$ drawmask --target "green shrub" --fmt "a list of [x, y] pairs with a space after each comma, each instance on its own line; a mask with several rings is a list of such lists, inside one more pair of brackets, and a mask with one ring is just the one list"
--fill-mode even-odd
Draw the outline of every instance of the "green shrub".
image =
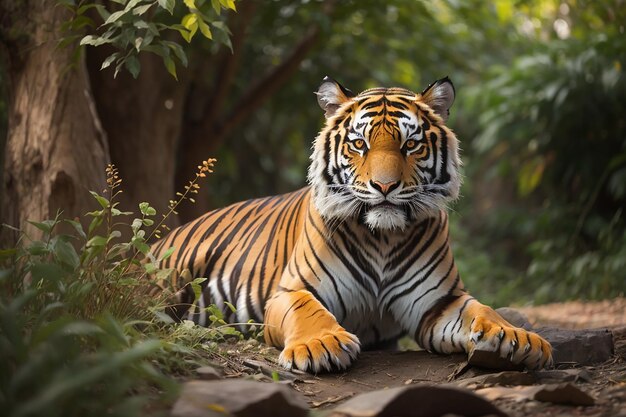
[[[471, 258], [459, 259], [472, 267], [460, 272], [466, 279], [485, 284], [472, 291], [495, 293], [501, 304], [523, 300], [537, 303], [575, 298], [595, 299], [623, 295], [626, 291], [623, 273], [626, 225], [622, 211], [626, 204], [626, 125], [623, 119], [626, 109], [626, 50], [622, 34], [609, 25], [598, 34], [537, 45], [534, 52], [518, 57], [511, 65], [490, 68], [490, 81], [469, 93], [465, 107], [474, 109], [477, 135], [471, 139], [467, 152], [469, 184], [476, 190], [490, 188], [491, 195], [464, 190], [468, 198], [460, 212], [465, 214], [461, 227], [470, 238], [458, 246], [471, 246]], [[487, 207], [477, 211], [481, 217], [466, 215], [478, 206]], [[483, 166], [477, 170], [471, 160], [480, 160]]]
[[[154, 296], [152, 277], [172, 273], [168, 270], [158, 270], [146, 239], [161, 228], [159, 224], [150, 235], [144, 229], [154, 225], [155, 210], [146, 203], [139, 204], [140, 216], [130, 221], [118, 220], [133, 213], [119, 211], [116, 199], [121, 180], [112, 166], [107, 170], [108, 184], [106, 197], [92, 193], [100, 208], [83, 217], [89, 225], [85, 228], [77, 221], [55, 219], [33, 223], [42, 233], [42, 238], [32, 239], [22, 233], [17, 247], [0, 251], [0, 408], [3, 416], [134, 416], [163, 413], [177, 393], [178, 385], [174, 377], [188, 374], [197, 367], [206, 363], [216, 349], [215, 342], [230, 337], [241, 338], [241, 334], [222, 320], [220, 309], [209, 306], [213, 324], [208, 328], [195, 327], [192, 322], [175, 323], [163, 313], [169, 293], [162, 289]], [[194, 180], [178, 200], [170, 203], [170, 213], [197, 188], [196, 181], [209, 171], [213, 161], [206, 161]], [[123, 239], [125, 229], [130, 232], [128, 239]], [[70, 233], [61, 231], [68, 224]]]

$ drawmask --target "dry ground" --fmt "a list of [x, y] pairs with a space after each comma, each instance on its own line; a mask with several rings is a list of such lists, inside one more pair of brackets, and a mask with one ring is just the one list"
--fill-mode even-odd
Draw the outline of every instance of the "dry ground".
[[[392, 352], [388, 351], [363, 352], [355, 365], [346, 372], [316, 375], [283, 373], [276, 364], [277, 350], [262, 345], [250, 348], [237, 346], [221, 359], [227, 378], [250, 377], [261, 380], [281, 379], [303, 394], [313, 409], [327, 409], [363, 392], [413, 384], [439, 384], [450, 383], [464, 385], [473, 390], [489, 387], [489, 384], [468, 384], [468, 380], [491, 372], [474, 368], [470, 368], [461, 375], [454, 377], [453, 373], [464, 366], [465, 355], [442, 356], [420, 351]], [[583, 369], [590, 380], [572, 382], [576, 387], [595, 398], [595, 406], [569, 406], [529, 400], [520, 401], [499, 397], [495, 389], [493, 403], [512, 416], [626, 416], [626, 298], [599, 302], [571, 302], [520, 308], [535, 326], [550, 326], [570, 328], [590, 328], [609, 327], [614, 329], [616, 356], [605, 363], [588, 366], [567, 365], [560, 368]]]

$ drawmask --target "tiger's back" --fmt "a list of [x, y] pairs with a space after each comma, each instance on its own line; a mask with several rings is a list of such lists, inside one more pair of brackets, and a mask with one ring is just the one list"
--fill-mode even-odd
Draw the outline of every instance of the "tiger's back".
[[[161, 263], [161, 268], [172, 268], [179, 272], [187, 270], [189, 277], [204, 277], [202, 297], [196, 302], [193, 311], [188, 310], [194, 301], [193, 289], [180, 282], [173, 284], [181, 289], [175, 314], [180, 319], [189, 319], [201, 325], [207, 325], [206, 305], [213, 304], [221, 307], [230, 322], [245, 322], [251, 319], [262, 323], [266, 301], [276, 289], [303, 226], [303, 219], [310, 200], [310, 189], [306, 187], [297, 191], [281, 195], [242, 201], [223, 208], [211, 211], [197, 219], [174, 230], [152, 248], [155, 255], [173, 247], [175, 252]], [[236, 314], [225, 308], [224, 300], [236, 306]]]

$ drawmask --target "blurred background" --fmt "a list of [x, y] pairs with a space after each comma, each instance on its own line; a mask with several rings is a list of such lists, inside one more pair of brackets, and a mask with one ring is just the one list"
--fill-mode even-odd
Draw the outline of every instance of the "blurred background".
[[[156, 12], [144, 27], [132, 16], [125, 22], [134, 28], [115, 41], [79, 49], [47, 47], [47, 71], [58, 73], [58, 89], [46, 106], [58, 109], [49, 124], [94, 118], [94, 132], [70, 138], [71, 148], [94, 147], [89, 135], [100, 138], [102, 161], [115, 163], [124, 181], [124, 204], [131, 209], [140, 201], [150, 201], [160, 212], [190, 178], [203, 158], [217, 157], [216, 167], [194, 204], [182, 208], [173, 225], [193, 219], [204, 211], [244, 199], [286, 192], [304, 186], [311, 145], [324, 120], [313, 93], [326, 74], [356, 92], [375, 86], [400, 86], [419, 92], [433, 81], [449, 75], [458, 93], [448, 124], [460, 139], [465, 177], [461, 199], [452, 208], [452, 238], [462, 277], [470, 291], [489, 304], [536, 303], [575, 298], [592, 299], [623, 295], [626, 290], [626, 91], [626, 1], [618, 0], [420, 1], [416, 0], [290, 1], [243, 0], [211, 18], [212, 41], [198, 35], [188, 44], [169, 34], [159, 39], [184, 46], [186, 68], [176, 61], [176, 81], [169, 61], [146, 41], [150, 22], [161, 19]], [[3, 221], [15, 225], [28, 215], [52, 215], [68, 201], [67, 188], [49, 197], [44, 213], [20, 208], [24, 193], [15, 185], [26, 180], [34, 162], [18, 171], [11, 142], [20, 128], [20, 93], [20, 81], [38, 74], [23, 75], [34, 60], [22, 31], [72, 40], [90, 33], [103, 34], [94, 9], [77, 13], [77, 1], [57, 1], [75, 14], [52, 16], [52, 29], [28, 30], [34, 12], [44, 20], [63, 7], [43, 8], [9, 0], [4, 7], [2, 39], [4, 46], [0, 116], [4, 169]], [[93, 109], [77, 102], [76, 111], [92, 110], [88, 115], [73, 114], [71, 97], [60, 110], [59, 93], [78, 83], [91, 94]], [[128, 47], [133, 51], [115, 79], [115, 52]], [[101, 187], [105, 172], [91, 182], [72, 188], [77, 194]], [[164, 13], [163, 21], [180, 18], [189, 11], [178, 1], [171, 15]], [[46, 181], [47, 158], [32, 181]], [[65, 81], [67, 65], [74, 65], [80, 76]], [[84, 212], [78, 203], [64, 210], [73, 216]], [[104, 3], [112, 12], [128, 2]], [[178, 47], [162, 43], [170, 48], [180, 60]], [[44, 101], [31, 97], [31, 106]], [[71, 25], [59, 29], [70, 17]]]

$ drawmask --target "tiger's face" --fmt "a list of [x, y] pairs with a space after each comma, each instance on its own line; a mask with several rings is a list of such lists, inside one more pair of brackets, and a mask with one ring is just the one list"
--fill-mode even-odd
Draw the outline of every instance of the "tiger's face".
[[404, 229], [412, 220], [439, 209], [458, 196], [460, 184], [458, 146], [456, 136], [444, 125], [454, 98], [454, 87], [448, 78], [437, 81], [420, 94], [399, 88], [379, 88], [367, 90], [356, 96], [334, 81], [326, 78], [317, 93], [320, 105], [326, 112], [326, 125], [315, 141], [308, 178], [313, 188], [313, 196], [317, 209], [324, 218], [336, 220], [358, 217], [374, 230]]

